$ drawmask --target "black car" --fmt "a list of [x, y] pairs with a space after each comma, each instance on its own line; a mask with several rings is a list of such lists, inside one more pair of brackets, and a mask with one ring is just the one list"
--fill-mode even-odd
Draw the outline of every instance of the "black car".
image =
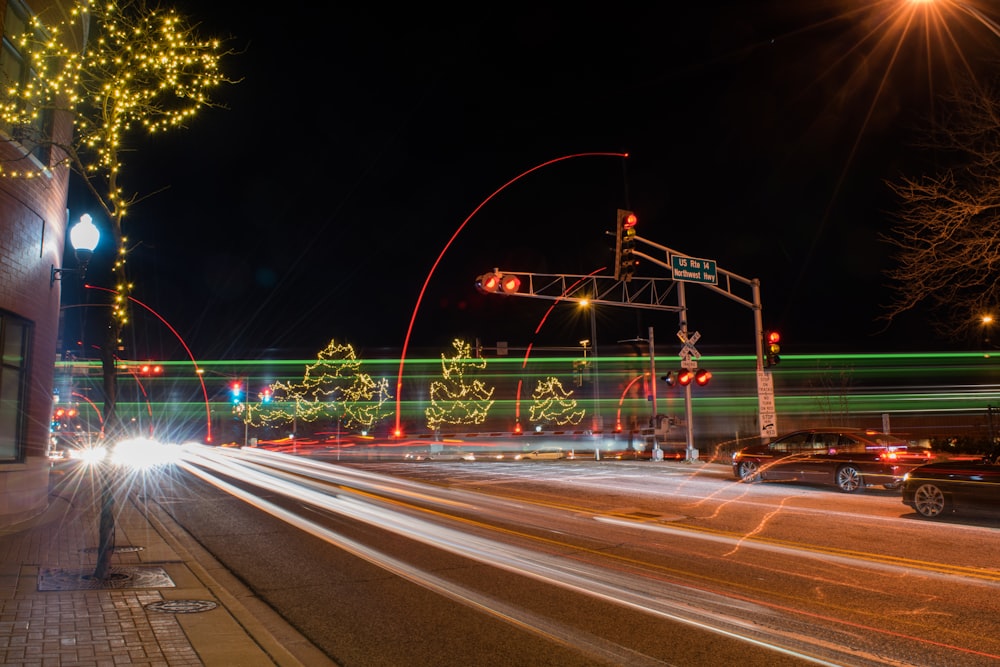
[[788, 433], [769, 443], [747, 447], [733, 454], [732, 462], [734, 475], [746, 483], [764, 480], [783, 480], [836, 486], [843, 492], [851, 493], [865, 487], [879, 486], [896, 489], [902, 482], [903, 474], [912, 467], [897, 459], [908, 449], [908, 442], [898, 437], [856, 429], [830, 428], [817, 428]]
[[974, 461], [955, 460], [930, 463], [917, 467], [905, 474], [902, 489], [902, 502], [911, 507], [924, 517], [934, 518], [953, 511], [966, 509], [993, 510], [1000, 509], [1000, 464], [995, 456]]

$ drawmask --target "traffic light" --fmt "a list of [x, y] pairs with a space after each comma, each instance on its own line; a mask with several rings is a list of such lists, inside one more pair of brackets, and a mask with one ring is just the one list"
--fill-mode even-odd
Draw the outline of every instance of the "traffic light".
[[780, 341], [781, 337], [779, 332], [771, 330], [765, 333], [763, 342], [764, 346], [765, 367], [776, 366], [780, 361]]
[[241, 391], [242, 387], [240, 382], [233, 382], [230, 387], [231, 393], [231, 399], [233, 404], [239, 404], [241, 396]]
[[259, 397], [262, 403], [270, 403], [272, 399], [272, 390], [269, 388], [265, 388], [261, 393], [260, 391]]
[[634, 254], [634, 241], [636, 234], [637, 217], [632, 211], [617, 209], [617, 225], [614, 276], [616, 280], [630, 281], [638, 262]]

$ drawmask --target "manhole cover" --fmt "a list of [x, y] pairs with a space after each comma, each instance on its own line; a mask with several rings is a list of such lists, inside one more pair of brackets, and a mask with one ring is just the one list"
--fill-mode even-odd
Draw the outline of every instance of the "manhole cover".
[[162, 600], [145, 605], [145, 609], [158, 612], [182, 614], [185, 613], [197, 613], [211, 610], [217, 608], [217, 603], [211, 601], [201, 600]]
[[[113, 553], [131, 553], [144, 550], [144, 547], [140, 546], [115, 546], [112, 550]], [[100, 549], [97, 547], [89, 547], [82, 550], [85, 553], [97, 553]]]

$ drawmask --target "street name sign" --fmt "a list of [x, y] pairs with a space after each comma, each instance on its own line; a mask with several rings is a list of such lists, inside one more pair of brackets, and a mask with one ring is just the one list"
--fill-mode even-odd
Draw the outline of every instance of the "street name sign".
[[716, 262], [712, 260], [694, 258], [678, 255], [671, 255], [672, 278], [676, 281], [701, 283], [714, 285], [718, 283]]

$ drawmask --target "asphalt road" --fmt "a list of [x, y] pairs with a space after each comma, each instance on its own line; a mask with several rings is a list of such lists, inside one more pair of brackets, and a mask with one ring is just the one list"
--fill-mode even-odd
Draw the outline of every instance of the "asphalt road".
[[[240, 469], [218, 467], [208, 460], [194, 463], [154, 499], [236, 575], [340, 665], [602, 665], [983, 664], [984, 656], [1000, 659], [997, 598], [1000, 582], [992, 549], [1000, 523], [990, 516], [934, 522], [919, 520], [890, 490], [848, 495], [829, 489], [783, 484], [740, 485], [726, 466], [638, 462], [400, 463], [341, 464], [288, 470], [255, 480], [262, 462]], [[234, 485], [225, 491], [207, 481]]]

